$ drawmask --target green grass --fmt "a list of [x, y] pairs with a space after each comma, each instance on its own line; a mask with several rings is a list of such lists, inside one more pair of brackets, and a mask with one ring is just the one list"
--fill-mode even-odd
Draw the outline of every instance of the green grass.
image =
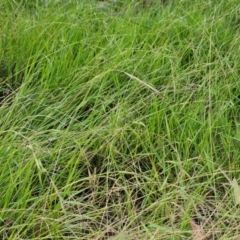
[[[163, 5], [143, 7], [135, 1], [110, 2], [102, 8], [94, 1], [68, 1], [46, 5], [39, 1], [14, 1], [6, 0], [0, 2], [0, 121], [1, 125], [0, 166], [0, 239], [146, 239], [191, 239], [190, 218], [203, 224], [206, 236], [212, 224], [216, 232], [214, 239], [236, 239], [240, 234], [240, 212], [228, 179], [236, 178], [240, 184], [240, 84], [239, 80], [240, 66], [240, 37], [239, 0], [199, 1], [171, 1]], [[208, 221], [201, 220], [200, 212], [206, 210]]]

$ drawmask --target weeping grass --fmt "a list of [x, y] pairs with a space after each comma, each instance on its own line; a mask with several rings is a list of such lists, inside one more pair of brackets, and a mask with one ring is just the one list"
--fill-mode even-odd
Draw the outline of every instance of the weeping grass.
[[[239, 4], [237, 0], [225, 1], [170, 1], [164, 4], [144, 6], [137, 1], [108, 2], [102, 7], [95, 1], [46, 2], [42, 1], [6, 1], [1, 2], [0, 29], [0, 114], [1, 118], [0, 173], [0, 235], [5, 239], [191, 239], [190, 218], [203, 226], [206, 235], [215, 234], [215, 239], [235, 239], [239, 234], [239, 212], [229, 180], [235, 179], [240, 182], [239, 166], [240, 156], [239, 142], [240, 138], [240, 92], [239, 77], [240, 65]], [[216, 231], [210, 230], [213, 224]]]

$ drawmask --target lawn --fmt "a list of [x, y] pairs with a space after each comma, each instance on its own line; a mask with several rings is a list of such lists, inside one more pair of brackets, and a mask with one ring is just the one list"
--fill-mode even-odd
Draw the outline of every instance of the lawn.
[[157, 0], [145, 5], [141, 1], [129, 0], [100, 2], [93, 0], [46, 1], [42, 0], [2, 0], [0, 4], [0, 159], [0, 238], [17, 240], [24, 239], [82, 239], [147, 240], [214, 239], [239, 240], [240, 232], [240, 125], [240, 7], [238, 0], [191, 0], [166, 1], [163, 5]]

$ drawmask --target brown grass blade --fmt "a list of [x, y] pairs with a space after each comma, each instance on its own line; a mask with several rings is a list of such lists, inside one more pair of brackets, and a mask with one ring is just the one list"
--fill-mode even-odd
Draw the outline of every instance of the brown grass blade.
[[193, 236], [192, 240], [205, 240], [204, 233], [202, 229], [201, 229], [199, 225], [196, 224], [194, 220], [190, 219], [190, 224], [192, 231], [192, 238]]

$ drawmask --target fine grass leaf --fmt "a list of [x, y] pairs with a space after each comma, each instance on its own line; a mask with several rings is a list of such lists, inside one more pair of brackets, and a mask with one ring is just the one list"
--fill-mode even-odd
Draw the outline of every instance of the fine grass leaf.
[[234, 192], [235, 201], [236, 205], [239, 205], [240, 203], [240, 188], [238, 184], [236, 179], [235, 178], [230, 182]]
[[192, 240], [203, 240], [205, 239], [203, 230], [201, 229], [199, 225], [196, 224], [194, 220], [190, 219], [190, 224], [192, 231], [192, 238], [193, 236]]
[[230, 184], [233, 190], [234, 195], [235, 199], [236, 206], [237, 205], [239, 205], [240, 203], [240, 188], [238, 184], [236, 179], [235, 178], [232, 180], [222, 171], [221, 171], [226, 178]]
[[149, 84], [140, 79], [133, 75], [126, 72], [123, 72], [131, 79], [137, 81], [141, 84], [150, 89], [154, 92], [158, 94], [161, 93], [159, 91]]

